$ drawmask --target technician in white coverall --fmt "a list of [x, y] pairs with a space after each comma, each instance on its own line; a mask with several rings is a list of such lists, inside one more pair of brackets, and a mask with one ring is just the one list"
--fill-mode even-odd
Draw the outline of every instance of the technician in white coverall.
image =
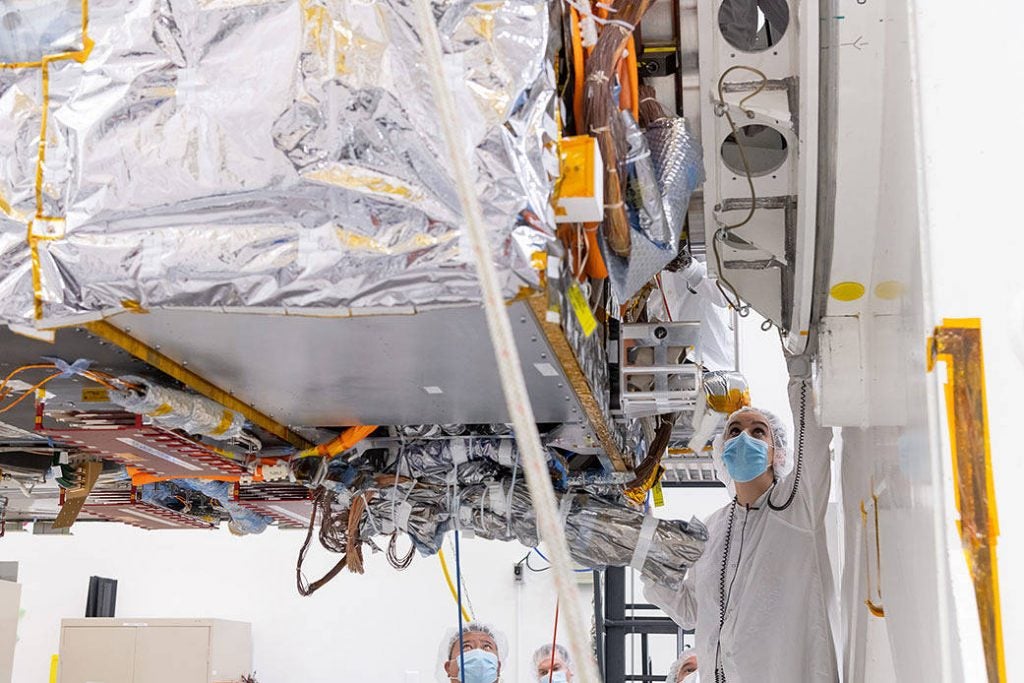
[[714, 445], [716, 469], [735, 497], [729, 504], [712, 514], [707, 522], [709, 537], [703, 556], [689, 571], [681, 590], [674, 591], [652, 584], [645, 585], [646, 598], [663, 609], [683, 628], [694, 628], [702, 681], [737, 683], [832, 683], [839, 678], [830, 618], [835, 606], [824, 524], [830, 486], [830, 430], [817, 426], [812, 412], [810, 379], [792, 379], [788, 389], [797, 428], [795, 467], [782, 422], [766, 410], [744, 408], [731, 415]]

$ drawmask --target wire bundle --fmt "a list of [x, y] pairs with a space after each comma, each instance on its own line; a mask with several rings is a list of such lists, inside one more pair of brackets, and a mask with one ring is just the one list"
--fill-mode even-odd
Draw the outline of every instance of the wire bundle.
[[613, 77], [634, 29], [651, 4], [651, 0], [616, 0], [610, 11], [616, 21], [606, 23], [586, 64], [584, 92], [584, 114], [590, 134], [597, 138], [605, 168], [605, 236], [612, 251], [619, 256], [628, 257], [630, 253], [631, 238], [622, 185], [618, 165], [623, 152], [622, 143], [624, 136], [620, 127], [617, 103], [613, 96]]

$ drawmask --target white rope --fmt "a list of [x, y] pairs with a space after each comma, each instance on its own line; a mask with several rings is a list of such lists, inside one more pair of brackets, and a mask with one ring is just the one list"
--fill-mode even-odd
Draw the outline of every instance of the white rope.
[[471, 181], [466, 153], [452, 94], [444, 77], [442, 47], [429, 0], [415, 0], [419, 28], [423, 43], [425, 60], [438, 109], [451, 164], [452, 175], [458, 190], [464, 215], [465, 230], [472, 252], [482, 292], [485, 312], [506, 401], [511, 416], [527, 482], [537, 519], [538, 531], [548, 551], [572, 657], [577, 663], [579, 680], [589, 682], [600, 681], [580, 594], [572, 573], [570, 556], [563, 528], [560, 524], [555, 496], [515, 344], [510, 321], [492, 258], [481, 209]]

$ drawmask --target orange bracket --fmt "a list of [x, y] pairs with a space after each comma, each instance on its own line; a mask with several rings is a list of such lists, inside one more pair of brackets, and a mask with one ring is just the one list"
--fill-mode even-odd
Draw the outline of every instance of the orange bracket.
[[968, 567], [973, 580], [989, 683], [1006, 682], [1005, 659], [1002, 632], [996, 542], [999, 532], [991, 460], [980, 319], [946, 319], [931, 337], [928, 360], [930, 372], [937, 360], [945, 361], [947, 374], [945, 389], [948, 428], [952, 451], [956, 506], [960, 516], [958, 526]]

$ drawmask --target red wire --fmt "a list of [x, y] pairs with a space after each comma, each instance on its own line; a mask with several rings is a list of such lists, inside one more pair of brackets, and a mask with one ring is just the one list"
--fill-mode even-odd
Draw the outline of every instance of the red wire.
[[673, 322], [671, 314], [669, 308], [666, 296], [662, 284], [660, 272], [656, 277], [656, 279], [663, 302], [666, 317], [668, 318], [668, 322]]
[[556, 653], [557, 636], [558, 628], [559, 607], [559, 603], [556, 599], [556, 605], [554, 623], [554, 631], [553, 635], [551, 659], [549, 667], [549, 683], [553, 682], [554, 665]]

